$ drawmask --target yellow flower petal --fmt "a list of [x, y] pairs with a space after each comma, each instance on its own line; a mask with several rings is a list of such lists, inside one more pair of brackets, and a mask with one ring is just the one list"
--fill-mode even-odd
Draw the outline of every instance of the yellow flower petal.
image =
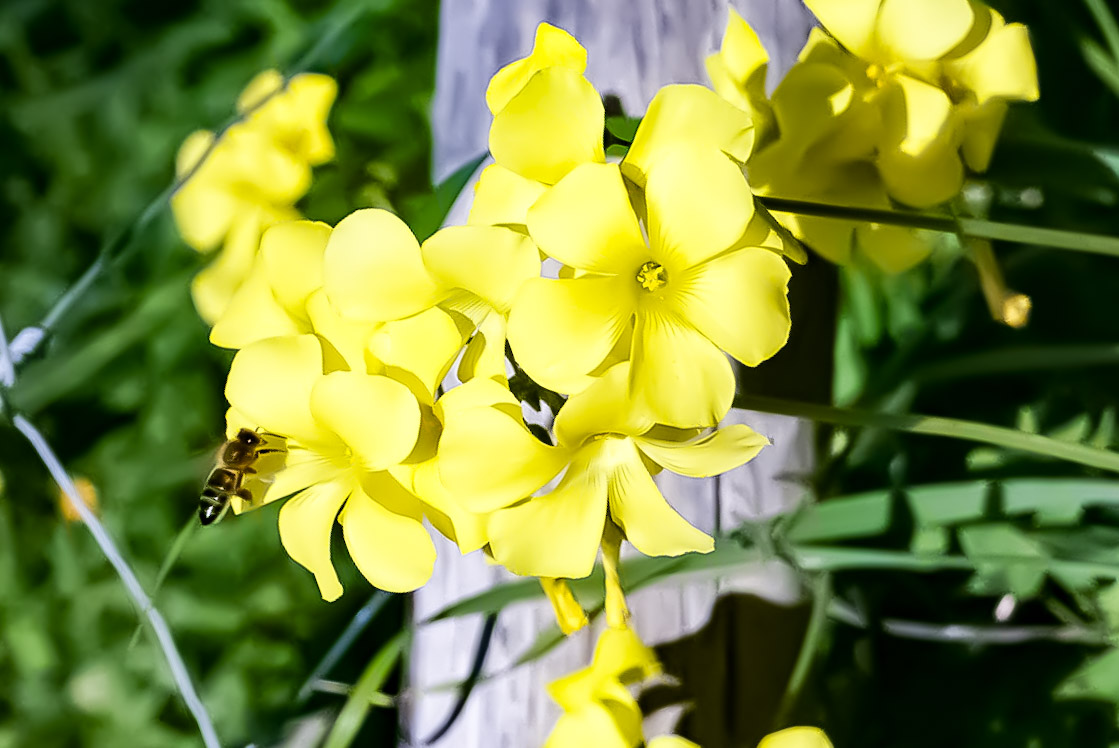
[[963, 165], [957, 150], [952, 144], [938, 144], [917, 155], [911, 155], [899, 150], [881, 152], [877, 162], [878, 168], [889, 194], [898, 201], [916, 208], [930, 208], [952, 199], [962, 189], [964, 178]]
[[332, 229], [326, 223], [307, 221], [296, 221], [276, 225], [266, 230], [261, 236], [259, 253], [263, 272], [278, 302], [295, 318], [307, 320], [306, 304], [309, 297], [322, 286], [323, 254]]
[[967, 37], [976, 19], [972, 4], [969, 0], [882, 0], [877, 27], [879, 40], [898, 57], [905, 60], [935, 60], [947, 54]]
[[956, 125], [951, 101], [943, 90], [909, 75], [897, 75], [892, 78], [892, 84], [887, 92], [883, 107], [884, 127], [884, 138], [883, 149], [896, 149], [910, 156], [918, 156], [928, 149], [954, 138]]
[[586, 577], [593, 571], [606, 517], [606, 484], [601, 475], [587, 467], [585, 460], [576, 459], [568, 469], [568, 473], [553, 491], [509, 508], [499, 510], [490, 515], [487, 530], [494, 558], [512, 573], [527, 576], [559, 577], [572, 579]]
[[220, 347], [238, 349], [258, 340], [271, 337], [309, 333], [309, 325], [302, 324], [291, 316], [285, 308], [278, 303], [259, 261], [245, 281], [235, 292], [221, 317], [215, 322], [210, 334], [210, 343]]
[[617, 679], [624, 683], [638, 683], [658, 675], [662, 669], [653, 650], [643, 643], [640, 638], [632, 628], [609, 628], [603, 631], [596, 645], [593, 658], [592, 669], [596, 679], [608, 678]]
[[440, 421], [444, 422], [449, 415], [460, 412], [470, 408], [494, 405], [514, 417], [519, 417], [521, 413], [520, 403], [508, 388], [507, 384], [484, 379], [469, 381], [446, 392], [435, 405], [435, 411]]
[[630, 435], [639, 435], [653, 427], [654, 423], [643, 409], [633, 407], [628, 394], [629, 362], [614, 365], [586, 389], [568, 399], [555, 420], [554, 429], [559, 445], [576, 448], [589, 438], [598, 434], [611, 433]]
[[481, 297], [485, 302], [502, 313], [507, 313], [514, 297], [524, 280], [539, 276], [541, 267], [538, 249], [527, 236], [509, 229], [489, 226], [453, 226], [442, 229], [424, 242], [421, 249], [424, 262], [430, 272], [448, 288], [461, 288]]
[[[490, 407], [475, 407], [447, 412], [437, 455], [440, 477], [444, 485], [468, 510], [483, 513], [504, 507], [527, 497], [551, 480], [566, 463], [567, 452], [544, 444], [530, 433], [520, 418]], [[562, 573], [549, 576], [567, 576]]]
[[424, 514], [439, 531], [457, 544], [461, 552], [465, 554], [482, 548], [488, 541], [485, 530], [486, 516], [468, 511], [462, 507], [457, 498], [446, 489], [439, 477], [438, 459], [433, 459], [416, 466], [412, 472], [411, 489], [426, 504]]
[[523, 285], [510, 313], [507, 333], [516, 361], [537, 383], [563, 393], [566, 383], [593, 370], [609, 354], [615, 343], [623, 334], [635, 311], [637, 284], [627, 277], [584, 277], [570, 280], [531, 279]]
[[747, 248], [726, 253], [709, 261], [688, 269], [680, 280], [680, 287], [672, 297], [673, 304], [679, 315], [724, 351], [748, 366], [755, 366], [774, 355], [787, 341], [791, 324], [787, 292], [791, 274], [785, 261], [776, 253], [760, 248]]
[[385, 376], [339, 371], [322, 376], [315, 384], [310, 394], [310, 408], [318, 422], [330, 429], [345, 442], [368, 470], [380, 470], [403, 461], [411, 452], [418, 438], [420, 423], [420, 409], [414, 395], [406, 386]]
[[553, 66], [565, 67], [581, 74], [586, 70], [587, 52], [579, 42], [566, 31], [547, 23], [540, 23], [537, 28], [533, 49], [528, 57], [510, 63], [499, 70], [490, 81], [486, 93], [486, 101], [491, 113], [495, 114], [502, 110], [513, 97], [522, 90], [532, 76], [541, 69]]
[[403, 381], [413, 379], [431, 399], [465, 342], [465, 336], [469, 331], [459, 326], [451, 315], [439, 308], [431, 308], [409, 318], [384, 324], [368, 339], [368, 351], [386, 366], [391, 374]]
[[1035, 101], [1039, 97], [1036, 65], [1027, 28], [1021, 24], [1013, 23], [992, 30], [985, 40], [964, 57], [947, 65], [950, 74], [974, 93], [980, 106], [993, 98], [1012, 100]]
[[413, 315], [433, 305], [443, 296], [443, 291], [432, 278], [423, 264], [419, 244], [409, 228], [395, 215], [383, 209], [362, 209], [351, 214], [338, 223], [331, 235], [324, 254], [323, 281], [329, 298], [342, 315], [365, 321], [387, 321]]
[[964, 130], [961, 153], [968, 168], [973, 171], [981, 173], [987, 170], [1008, 109], [1006, 102], [999, 100], [989, 100], [980, 106], [961, 110]]
[[365, 481], [364, 489], [376, 488], [378, 492], [373, 499], [362, 490], [355, 491], [346, 503], [339, 518], [348, 550], [360, 572], [374, 587], [391, 592], [410, 592], [424, 585], [431, 576], [437, 552], [428, 533], [416, 518], [395, 513], [382, 505], [380, 491], [404, 492], [403, 488], [384, 472]]
[[631, 375], [631, 394], [639, 405], [646, 407], [657, 422], [684, 428], [710, 426], [719, 422], [729, 410], [735, 389], [734, 375], [728, 359], [713, 343], [689, 325], [673, 318], [653, 313], [647, 313], [638, 317], [635, 333]]
[[200, 316], [209, 324], [213, 324], [223, 315], [235, 292], [244, 281], [251, 269], [257, 252], [262, 224], [262, 217], [256, 212], [249, 212], [239, 217], [230, 228], [223, 247], [213, 262], [198, 273], [192, 281], [191, 288], [193, 300]]
[[811, 727], [793, 727], [765, 736], [756, 748], [832, 748], [832, 743], [821, 729]]
[[603, 137], [605, 115], [602, 101], [596, 90], [578, 71], [564, 67], [551, 67], [536, 72], [519, 92], [495, 115], [489, 136], [490, 151], [497, 163], [525, 177], [547, 184], [554, 184], [581, 162], [604, 162]]
[[720, 49], [720, 54], [731, 76], [744, 85], [760, 71], [763, 75], [769, 60], [768, 54], [754, 30], [733, 7], [728, 6], [728, 18]]
[[876, 21], [883, 0], [805, 0], [805, 4], [816, 17], [824, 28], [852, 53], [867, 60], [871, 59]]
[[680, 146], [662, 152], [649, 171], [645, 192], [648, 212], [649, 242], [654, 258], [668, 267], [671, 282], [671, 273], [697, 264], [729, 248], [745, 233], [754, 212], [753, 194], [739, 168], [716, 149]]
[[547, 185], [532, 179], [526, 178], [495, 163], [488, 166], [483, 170], [475, 187], [475, 193], [468, 219], [469, 225], [525, 224], [528, 208], [547, 190]]
[[856, 229], [856, 241], [862, 253], [886, 273], [895, 274], [910, 269], [928, 257], [933, 248], [935, 240], [924, 232], [901, 227], [878, 224], [861, 224]]
[[711, 433], [689, 441], [677, 442], [645, 437], [635, 437], [634, 442], [639, 449], [654, 462], [673, 472], [690, 477], [707, 477], [717, 475], [746, 463], [758, 454], [764, 446], [770, 444], [768, 439], [742, 424], [731, 424]]
[[610, 516], [623, 531], [628, 541], [639, 551], [650, 556], [676, 556], [693, 551], [703, 553], [713, 550], [713, 538], [692, 526], [666, 502], [641, 459], [634, 442], [628, 439], [607, 439], [598, 443], [602, 459], [612, 467], [609, 477], [609, 498]]
[[651, 102], [622, 165], [624, 176], [643, 187], [648, 172], [665, 148], [682, 143], [701, 145], [720, 150], [742, 164], [749, 158], [755, 139], [754, 125], [746, 113], [705, 87], [691, 84], [666, 85], [658, 91]]
[[648, 742], [647, 748], [701, 748], [698, 744], [676, 735], [667, 735], [665, 736], [657, 736]]
[[370, 373], [382, 373], [383, 367], [380, 363], [373, 360], [367, 350], [367, 345], [370, 338], [382, 325], [382, 323], [368, 322], [342, 317], [330, 302], [324, 289], [319, 289], [308, 298], [306, 308], [313, 331], [328, 342], [345, 360], [349, 369], [355, 371], [366, 371]]
[[476, 378], [490, 379], [500, 382], [506, 381], [507, 374], [505, 353], [506, 335], [506, 320], [502, 315], [495, 312], [490, 314], [480, 323], [465, 350], [457, 372], [460, 380], [466, 382]]
[[585, 748], [589, 746], [596, 748], [633, 748], [641, 738], [639, 734], [635, 740], [633, 736], [625, 733], [616, 720], [616, 714], [605, 705], [592, 702], [575, 711], [568, 712], [561, 716], [546, 741], [543, 748]]
[[287, 501], [280, 510], [278, 523], [281, 542], [291, 558], [314, 574], [322, 597], [327, 601], [334, 601], [344, 592], [330, 558], [331, 532], [337, 515], [351, 488], [345, 483], [336, 481], [312, 486], [297, 496]]
[[614, 164], [597, 164], [587, 163], [576, 168], [537, 201], [528, 212], [527, 227], [533, 239], [545, 253], [568, 266], [595, 273], [634, 273], [650, 256], [618, 166]]
[[264, 339], [253, 343], [239, 351], [232, 362], [225, 390], [226, 396], [231, 405], [265, 430], [293, 438], [302, 443], [330, 442], [335, 440], [318, 424], [311, 412], [310, 403], [313, 386], [323, 377], [324, 365], [323, 348], [315, 335], [299, 335]]
[[566, 579], [543, 577], [539, 579], [542, 589], [552, 605], [559, 626], [564, 635], [569, 635], [587, 626], [589, 622], [586, 613], [576, 599]]

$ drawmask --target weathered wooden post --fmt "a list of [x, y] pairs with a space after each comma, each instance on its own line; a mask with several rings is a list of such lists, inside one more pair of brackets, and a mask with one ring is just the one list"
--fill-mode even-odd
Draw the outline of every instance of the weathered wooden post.
[[[491, 118], [483, 97], [489, 78], [501, 66], [530, 52], [537, 23], [544, 20], [570, 31], [589, 51], [587, 76], [603, 95], [615, 94], [629, 113], [642, 113], [660, 85], [706, 81], [703, 58], [718, 48], [727, 17], [726, 0], [444, 0], [442, 5], [433, 122], [435, 179], [440, 180], [485, 150]], [[726, 693], [748, 698], [734, 672], [748, 665], [751, 679], [771, 678], [764, 688], [778, 693], [799, 645], [803, 611], [774, 608], [741, 621], [743, 610], [763, 611], [758, 597], [720, 604], [720, 621], [710, 620], [717, 596], [746, 592], [788, 607], [802, 596], [790, 568], [773, 561], [719, 580], [679, 581], [642, 590], [629, 597], [635, 627], [648, 644], [676, 642], [661, 649], [668, 671], [681, 675], [697, 722], [711, 722], [694, 734], [706, 747], [750, 744], [768, 725], [749, 715], [766, 705], [736, 707]], [[519, 605], [500, 615], [485, 672], [501, 674], [478, 686], [456, 724], [436, 745], [456, 748], [541, 746], [559, 713], [546, 694], [544, 684], [589, 662], [598, 628], [577, 633], [544, 658], [509, 672], [510, 667], [554, 619], [548, 603]], [[732, 411], [730, 418], [747, 422], [774, 442], [755, 461], [718, 479], [694, 480], [669, 475], [659, 481], [668, 500], [693, 523], [711, 533], [790, 510], [805, 494], [795, 477], [811, 472], [813, 432], [810, 424], [786, 417]], [[416, 746], [440, 725], [453, 705], [454, 693], [428, 691], [432, 686], [467, 677], [482, 622], [476, 618], [447, 621], [422, 628], [415, 640], [408, 676], [412, 697], [402, 708], [403, 734]], [[446, 605], [513, 577], [476, 554], [462, 559], [453, 545], [444, 541], [432, 580], [416, 594], [413, 615], [419, 622]], [[799, 0], [735, 0], [734, 7], [755, 27], [771, 56], [770, 83], [793, 62], [813, 21]], [[830, 380], [830, 341], [813, 355], [812, 385], [796, 394], [825, 400]], [[447, 222], [464, 222], [473, 189], [469, 185]], [[761, 368], [803, 364], [802, 353], [791, 349], [783, 364], [776, 359]], [[814, 308], [827, 307], [830, 275], [823, 269], [824, 297], [812, 292]], [[756, 642], [764, 626], [782, 629], [779, 640]], [[794, 335], [798, 335], [797, 290], [794, 284]], [[705, 703], [705, 694], [719, 694], [718, 703]], [[759, 370], [748, 381], [772, 379]], [[750, 656], [765, 649], [769, 662]], [[820, 274], [818, 259], [806, 275]]]

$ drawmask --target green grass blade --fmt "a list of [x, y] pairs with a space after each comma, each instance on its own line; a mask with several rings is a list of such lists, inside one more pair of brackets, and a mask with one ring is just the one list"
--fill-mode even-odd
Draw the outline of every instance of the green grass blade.
[[909, 414], [891, 414], [747, 395], [738, 395], [735, 399], [733, 407], [804, 418], [822, 422], [848, 426], [877, 428], [970, 441], [1062, 460], [1098, 469], [1119, 472], [1119, 453], [1024, 432], [1013, 429], [965, 420]]
[[338, 715], [324, 744], [324, 748], [348, 748], [356, 737], [369, 710], [382, 694], [382, 687], [395, 668], [402, 654], [406, 633], [401, 631], [390, 639], [377, 653], [369, 663], [353, 689]]
[[1105, 0], [1085, 0], [1085, 4], [1095, 20], [1104, 39], [1110, 50], [1110, 56], [1114, 63], [1119, 61], [1119, 25], [1109, 9]]

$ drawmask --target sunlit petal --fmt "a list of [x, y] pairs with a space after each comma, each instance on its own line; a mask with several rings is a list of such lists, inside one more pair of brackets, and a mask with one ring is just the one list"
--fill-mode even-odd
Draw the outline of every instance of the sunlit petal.
[[973, 6], [969, 0], [882, 0], [877, 27], [880, 42], [899, 57], [908, 60], [934, 60], [948, 53], [967, 37], [975, 21]]
[[832, 743], [823, 731], [814, 727], [793, 727], [768, 735], [762, 739], [756, 748], [832, 748]]
[[502, 313], [507, 313], [514, 296], [526, 279], [540, 276], [541, 267], [538, 248], [526, 235], [505, 228], [488, 226], [453, 226], [442, 229], [425, 241], [422, 247], [423, 260], [429, 271], [447, 287], [464, 289], [480, 297], [488, 304]]
[[490, 151], [497, 163], [525, 177], [549, 184], [556, 183], [575, 166], [584, 162], [604, 162], [603, 133], [605, 116], [602, 100], [594, 88], [580, 72], [566, 67], [551, 67], [536, 72], [519, 92], [495, 115], [489, 137]]
[[714, 344], [691, 326], [677, 319], [649, 312], [638, 317], [635, 335], [630, 383], [631, 394], [639, 405], [646, 407], [657, 422], [684, 428], [713, 425], [719, 422], [729, 410], [735, 390], [734, 374], [727, 358]]
[[437, 459], [440, 476], [444, 486], [468, 509], [475, 512], [486, 512], [507, 506], [528, 496], [543, 486], [559, 472], [567, 461], [567, 451], [543, 444], [530, 433], [519, 417], [492, 407], [476, 407], [446, 412], [443, 433], [440, 440]]
[[739, 162], [747, 161], [753, 147], [755, 135], [754, 126], [748, 114], [705, 87], [691, 84], [675, 84], [662, 87], [653, 98], [621, 167], [628, 179], [644, 186], [647, 174], [664, 150], [682, 143], [705, 147], [724, 152]]
[[791, 274], [785, 261], [776, 253], [760, 248], [749, 248], [730, 252], [687, 270], [672, 298], [674, 306], [680, 315], [720, 348], [746, 365], [755, 366], [774, 355], [787, 341], [791, 325], [787, 289]]
[[731, 247], [745, 232], [753, 215], [755, 200], [739, 167], [715, 149], [678, 146], [659, 155], [649, 172], [645, 191], [649, 220], [649, 239], [654, 258], [669, 267], [669, 274], [699, 263]]
[[610, 464], [609, 483], [609, 498], [610, 516], [623, 531], [631, 544], [642, 553], [652, 556], [675, 556], [690, 552], [708, 553], [714, 548], [712, 538], [689, 523], [666, 502], [641, 459], [633, 441], [626, 439], [613, 439], [602, 442], [603, 459]]
[[314, 332], [326, 340], [345, 360], [352, 371], [367, 371], [371, 373], [381, 373], [381, 367], [370, 361], [367, 352], [367, 344], [372, 334], [381, 327], [382, 323], [361, 321], [340, 316], [327, 297], [325, 290], [320, 289], [309, 297], [306, 308]]
[[292, 559], [313, 573], [324, 601], [332, 601], [341, 596], [343, 590], [331, 561], [331, 533], [337, 514], [352, 487], [343, 482], [335, 481], [312, 486], [297, 496], [287, 501], [280, 510], [278, 522], [281, 542]]
[[531, 279], [523, 285], [511, 309], [507, 333], [516, 361], [536, 382], [558, 391], [565, 391], [564, 383], [593, 370], [609, 353], [628, 325], [635, 311], [637, 285], [629, 277], [584, 277], [570, 280]]
[[569, 469], [568, 474], [552, 492], [531, 499], [521, 504], [495, 512], [489, 519], [487, 529], [494, 558], [511, 572], [518, 575], [575, 578], [585, 577], [592, 571], [602, 535], [606, 514], [606, 482], [600, 474], [586, 468], [585, 464], [577, 460]]
[[[395, 513], [385, 507], [377, 496], [371, 497], [359, 489], [348, 500], [339, 517], [348, 550], [360, 572], [375, 587], [391, 592], [409, 592], [422, 586], [431, 576], [436, 556], [435, 548], [428, 533], [416, 518]], [[383, 487], [385, 481], [381, 481], [375, 486]]]
[[339, 436], [353, 451], [368, 470], [380, 470], [400, 462], [410, 454], [417, 440], [420, 424], [420, 409], [415, 397], [406, 386], [388, 377], [357, 372], [333, 372], [320, 378], [310, 392], [310, 408], [316, 419]]
[[259, 262], [233, 295], [221, 317], [215, 322], [210, 334], [210, 342], [219, 347], [238, 349], [260, 339], [285, 335], [294, 335], [310, 332], [309, 326], [294, 319], [276, 299]]
[[620, 274], [634, 273], [650, 256], [618, 166], [614, 164], [584, 164], [575, 169], [537, 201], [528, 212], [528, 229], [533, 239], [545, 253], [568, 266], [596, 273]]
[[635, 436], [649, 430], [655, 424], [644, 409], [634, 407], [628, 395], [629, 363], [621, 363], [613, 366], [586, 389], [568, 399], [555, 420], [554, 429], [559, 445], [575, 448], [592, 436], [605, 433], [617, 433]]
[[453, 316], [439, 308], [431, 308], [421, 313], [405, 319], [384, 324], [370, 338], [368, 343], [369, 351], [395, 375], [395, 370], [402, 370], [414, 376], [418, 384], [432, 397], [464, 343], [469, 330], [459, 324]]
[[762, 448], [770, 443], [768, 439], [742, 424], [731, 424], [712, 433], [689, 441], [676, 442], [646, 437], [635, 437], [634, 442], [641, 451], [656, 463], [673, 472], [690, 477], [707, 477], [717, 475], [746, 463], [759, 453]]
[[330, 226], [322, 222], [299, 221], [279, 224], [270, 228], [262, 234], [260, 244], [260, 262], [261, 268], [277, 300], [294, 317], [307, 320], [306, 305], [309, 296], [322, 286], [323, 254], [331, 232]]
[[323, 347], [315, 335], [299, 335], [264, 339], [253, 343], [238, 352], [234, 358], [224, 392], [231, 405], [265, 430], [294, 438], [303, 443], [332, 442], [332, 438], [317, 422], [311, 412], [310, 403], [312, 388], [324, 376]]
[[338, 223], [331, 235], [324, 254], [323, 283], [330, 300], [344, 316], [370, 321], [386, 321], [409, 316], [430, 307], [444, 294], [423, 265], [419, 245], [411, 231], [397, 216], [383, 209], [362, 209], [351, 214]]
[[483, 170], [475, 187], [475, 193], [468, 219], [468, 225], [525, 224], [528, 208], [547, 190], [547, 185], [535, 180], [524, 177], [498, 164], [492, 164]]
[[1036, 65], [1027, 28], [1021, 24], [1013, 23], [993, 29], [984, 41], [972, 52], [957, 62], [948, 65], [957, 80], [975, 93], [979, 106], [994, 98], [1013, 100], [1035, 101], [1039, 96]]
[[586, 68], [587, 52], [577, 40], [566, 31], [547, 23], [540, 23], [537, 28], [532, 52], [528, 57], [509, 63], [493, 75], [486, 92], [486, 102], [491, 112], [495, 114], [505, 107], [509, 100], [522, 90], [531, 77], [541, 69], [554, 66], [564, 67], [581, 74]]
[[871, 54], [877, 17], [882, 0], [805, 0], [805, 4], [817, 18], [823, 27], [851, 52], [865, 59], [871, 59]]

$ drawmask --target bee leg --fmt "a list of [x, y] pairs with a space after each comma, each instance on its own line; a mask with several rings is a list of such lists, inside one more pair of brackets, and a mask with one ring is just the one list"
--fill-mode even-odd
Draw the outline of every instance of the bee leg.
[[254, 498], [252, 494], [248, 489], [242, 488], [237, 491], [237, 496], [245, 503], [247, 507], [252, 508], [254, 504]]
[[276, 453], [283, 452], [286, 450], [274, 448], [270, 448], [266, 449], [257, 450], [256, 455], [258, 456], [271, 453]]

